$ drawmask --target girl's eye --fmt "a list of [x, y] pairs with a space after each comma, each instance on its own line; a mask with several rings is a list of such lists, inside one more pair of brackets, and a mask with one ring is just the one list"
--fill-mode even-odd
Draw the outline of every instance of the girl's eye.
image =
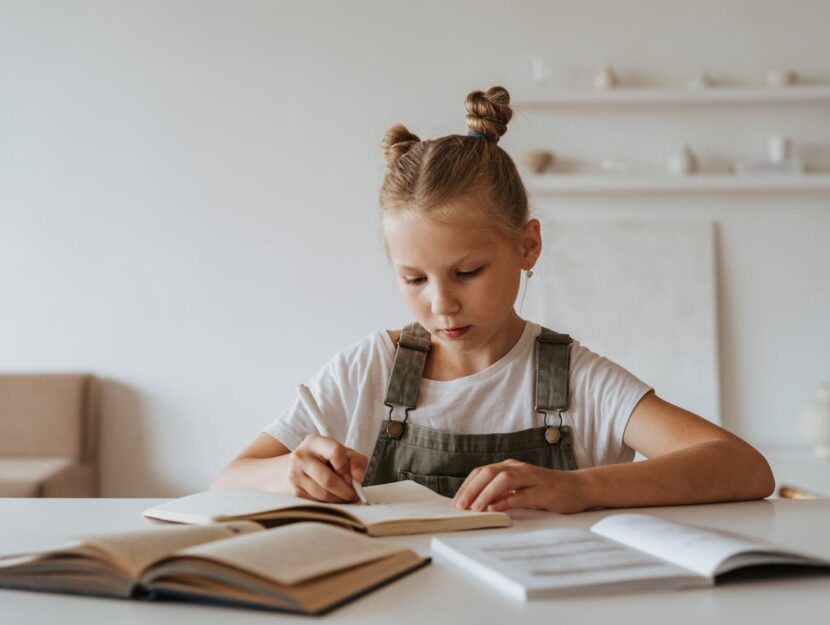
[[457, 271], [457, 277], [463, 280], [472, 278], [480, 274], [484, 268], [483, 266], [477, 268], [470, 271]]
[[404, 282], [408, 285], [417, 285], [423, 283], [427, 278], [420, 276], [418, 277], [403, 277]]

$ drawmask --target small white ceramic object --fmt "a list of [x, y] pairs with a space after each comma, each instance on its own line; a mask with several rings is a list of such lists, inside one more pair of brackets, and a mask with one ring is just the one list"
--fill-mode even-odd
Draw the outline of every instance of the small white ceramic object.
[[531, 78], [534, 84], [543, 84], [546, 80], [545, 63], [543, 57], [535, 57], [531, 59]]
[[799, 428], [801, 432], [813, 446], [814, 454], [818, 457], [830, 461], [830, 384], [822, 384], [817, 388], [812, 402], [803, 409], [799, 418]]
[[593, 82], [595, 88], [600, 89], [609, 89], [617, 87], [619, 84], [619, 79], [611, 64], [605, 64], [597, 73], [594, 77]]
[[768, 144], [767, 142], [769, 160], [774, 163], [782, 163], [788, 160], [792, 154], [792, 141], [789, 137], [783, 136], [772, 136], [768, 138]]
[[611, 158], [603, 158], [600, 164], [602, 170], [608, 173], [621, 174], [628, 173], [629, 169], [629, 165], [627, 161], [619, 160]]
[[795, 84], [798, 80], [798, 75], [796, 71], [789, 69], [771, 69], [767, 71], [766, 78], [768, 84], [773, 87], [783, 87]]
[[668, 158], [666, 166], [669, 173], [673, 175], [686, 175], [696, 172], [698, 168], [698, 164], [697, 157], [688, 145], [683, 145], [679, 150], [674, 153]]
[[708, 73], [705, 70], [700, 72], [695, 76], [687, 82], [687, 88], [692, 89], [704, 89], [713, 86], [713, 81]]

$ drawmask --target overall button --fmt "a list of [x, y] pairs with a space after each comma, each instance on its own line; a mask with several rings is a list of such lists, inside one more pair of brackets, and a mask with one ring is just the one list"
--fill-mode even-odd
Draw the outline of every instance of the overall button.
[[551, 444], [555, 444], [559, 442], [561, 435], [559, 429], [555, 427], [548, 427], [545, 432], [545, 438], [547, 442]]
[[396, 421], [392, 421], [387, 424], [386, 429], [388, 436], [393, 439], [398, 439], [402, 435], [403, 431], [403, 423]]

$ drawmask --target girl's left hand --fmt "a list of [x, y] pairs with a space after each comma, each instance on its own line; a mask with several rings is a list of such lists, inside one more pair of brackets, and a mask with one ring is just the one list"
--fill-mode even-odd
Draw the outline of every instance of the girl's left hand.
[[588, 507], [578, 472], [553, 470], [510, 459], [505, 461], [476, 468], [470, 473], [453, 498], [453, 503], [457, 508], [481, 511], [501, 511], [516, 508], [527, 508], [542, 509], [560, 513], [573, 513], [583, 511]]

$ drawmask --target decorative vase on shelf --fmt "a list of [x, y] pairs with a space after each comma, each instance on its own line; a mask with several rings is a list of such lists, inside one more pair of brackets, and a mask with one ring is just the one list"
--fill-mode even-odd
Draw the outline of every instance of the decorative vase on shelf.
[[593, 83], [595, 88], [601, 90], [611, 89], [617, 87], [619, 84], [619, 79], [611, 64], [606, 64], [594, 75]]
[[768, 85], [772, 87], [779, 88], [796, 84], [799, 79], [798, 73], [794, 70], [788, 69], [771, 69], [767, 71], [766, 78]]
[[830, 384], [822, 384], [817, 388], [812, 402], [802, 410], [799, 420], [799, 428], [801, 432], [813, 446], [814, 454], [821, 459], [830, 461]]
[[668, 172], [673, 175], [685, 175], [697, 172], [698, 166], [697, 157], [688, 145], [684, 145], [679, 150], [671, 155], [666, 164]]
[[554, 153], [548, 150], [532, 150], [523, 154], [521, 158], [524, 165], [532, 172], [536, 174], [542, 174], [553, 165], [555, 158]]

